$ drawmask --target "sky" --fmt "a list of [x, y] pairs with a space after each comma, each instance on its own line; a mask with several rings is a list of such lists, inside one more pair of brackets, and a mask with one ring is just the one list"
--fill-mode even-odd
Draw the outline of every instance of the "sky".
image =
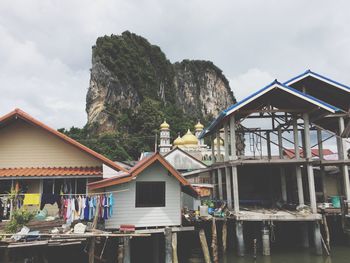
[[284, 81], [309, 69], [346, 84], [350, 84], [350, 28], [350, 1], [337, 1], [311, 0], [307, 1], [293, 0], [246, 0], [242, 1], [172, 0], [123, 0], [50, 0], [1, 0], [0, 5], [0, 116], [18, 107], [54, 128], [77, 126], [81, 127], [86, 123], [85, 100], [89, 82], [89, 71], [91, 67], [91, 48], [99, 36], [121, 33], [127, 30], [146, 37], [151, 43], [158, 45], [172, 62], [188, 59], [199, 59], [210, 60], [223, 70], [237, 99], [241, 99], [276, 79]]

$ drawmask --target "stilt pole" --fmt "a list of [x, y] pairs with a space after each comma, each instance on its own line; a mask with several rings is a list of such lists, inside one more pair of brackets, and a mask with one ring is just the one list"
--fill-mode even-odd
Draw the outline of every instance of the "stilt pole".
[[236, 221], [236, 236], [237, 242], [238, 256], [244, 256], [245, 254], [245, 248], [243, 232], [243, 223], [239, 221]]
[[214, 263], [218, 263], [219, 261], [218, 253], [217, 242], [217, 235], [216, 224], [215, 217], [213, 217], [212, 222], [212, 246], [211, 244], [212, 249], [213, 261]]
[[123, 240], [124, 245], [123, 248], [124, 248], [123, 255], [123, 263], [130, 263], [131, 261], [131, 252], [130, 241], [130, 237], [124, 237]]
[[263, 224], [262, 229], [262, 239], [263, 251], [263, 255], [265, 256], [269, 256], [270, 254], [270, 232], [268, 228], [265, 224]]
[[208, 246], [206, 238], [204, 229], [201, 229], [199, 232], [199, 236], [202, 249], [204, 257], [205, 263], [211, 263], [210, 255]]
[[165, 229], [165, 263], [172, 263], [173, 257], [172, 240], [172, 232], [171, 228], [167, 227]]

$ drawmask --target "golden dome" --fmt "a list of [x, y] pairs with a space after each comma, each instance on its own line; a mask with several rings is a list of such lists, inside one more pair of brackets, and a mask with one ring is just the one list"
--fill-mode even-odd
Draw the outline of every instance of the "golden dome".
[[[224, 145], [224, 141], [220, 136], [220, 145], [223, 146]], [[215, 138], [214, 141], [214, 145], [217, 145], [217, 138]]]
[[165, 119], [164, 121], [160, 126], [161, 129], [169, 129], [170, 126], [166, 121]]
[[198, 145], [198, 140], [196, 136], [192, 134], [190, 130], [188, 129], [187, 133], [182, 137], [183, 143], [185, 145]]
[[173, 145], [176, 146], [183, 145], [184, 143], [183, 139], [180, 137], [180, 135], [178, 135], [178, 137], [173, 141]]
[[195, 126], [195, 130], [203, 130], [204, 128], [204, 127], [200, 122], [199, 120], [198, 122]]

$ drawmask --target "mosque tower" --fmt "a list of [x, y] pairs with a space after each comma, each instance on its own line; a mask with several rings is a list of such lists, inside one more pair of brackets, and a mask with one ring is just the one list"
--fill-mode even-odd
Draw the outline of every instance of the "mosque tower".
[[199, 119], [198, 122], [195, 126], [195, 135], [198, 139], [199, 141], [199, 145], [202, 146], [204, 145], [204, 140], [203, 138], [199, 139], [199, 137], [202, 132], [204, 128], [204, 126], [200, 123]]
[[164, 119], [164, 121], [160, 126], [160, 140], [159, 151], [162, 155], [170, 151], [172, 146], [170, 142], [170, 125]]

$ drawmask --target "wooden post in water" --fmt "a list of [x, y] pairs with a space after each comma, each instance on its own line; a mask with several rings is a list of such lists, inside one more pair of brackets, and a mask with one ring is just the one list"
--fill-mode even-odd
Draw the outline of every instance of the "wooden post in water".
[[123, 249], [124, 247], [123, 256], [123, 263], [130, 263], [131, 261], [131, 254], [130, 241], [130, 237], [124, 237], [123, 240], [124, 245]]
[[268, 228], [263, 223], [262, 232], [262, 238], [263, 254], [265, 256], [270, 256], [270, 232]]
[[212, 222], [212, 246], [211, 244], [212, 249], [213, 261], [214, 263], [218, 263], [219, 261], [217, 245], [217, 235], [216, 224], [215, 217], [213, 217]]
[[308, 224], [307, 222], [303, 222], [301, 223], [300, 224], [301, 240], [301, 246], [304, 248], [309, 248], [309, 237]]
[[173, 259], [172, 239], [172, 229], [170, 227], [166, 227], [165, 230], [164, 235], [165, 233], [165, 263], [172, 263]]
[[240, 221], [236, 221], [236, 236], [237, 242], [238, 256], [244, 256], [245, 254], [245, 248], [243, 232], [243, 223]]
[[159, 234], [154, 234], [150, 237], [152, 237], [153, 243], [153, 263], [159, 263]]
[[225, 254], [227, 249], [227, 221], [225, 220], [223, 221], [222, 232], [222, 244], [223, 254]]
[[315, 222], [314, 225], [314, 241], [315, 251], [316, 255], [322, 255], [322, 239], [320, 230], [320, 226], [319, 222]]
[[124, 249], [123, 244], [118, 244], [117, 251], [117, 263], [123, 263], [123, 253]]
[[210, 255], [208, 246], [206, 238], [204, 229], [200, 229], [199, 234], [200, 241], [204, 257], [205, 263], [211, 263]]
[[88, 254], [88, 262], [90, 263], [94, 263], [95, 261], [95, 249], [96, 237], [92, 237], [91, 239], [90, 237], [90, 244]]
[[178, 263], [177, 247], [177, 233], [175, 232], [173, 233], [172, 234], [172, 247], [173, 259], [173, 263]]

